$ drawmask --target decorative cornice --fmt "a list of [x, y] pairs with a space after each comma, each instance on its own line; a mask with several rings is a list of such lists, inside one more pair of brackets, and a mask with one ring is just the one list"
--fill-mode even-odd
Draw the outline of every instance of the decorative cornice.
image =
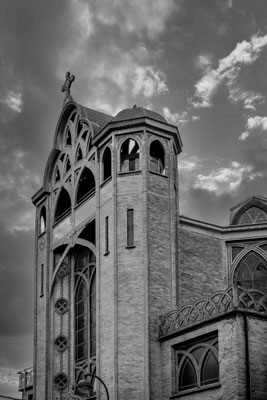
[[192, 305], [185, 306], [179, 309], [173, 310], [162, 316], [160, 316], [160, 328], [159, 337], [167, 335], [171, 333], [176, 332], [204, 321], [210, 320], [227, 313], [231, 311], [247, 311], [252, 312], [257, 315], [267, 316], [267, 294], [258, 290], [250, 289], [247, 290], [239, 286], [232, 286], [223, 292], [218, 292], [207, 298], [199, 300]]

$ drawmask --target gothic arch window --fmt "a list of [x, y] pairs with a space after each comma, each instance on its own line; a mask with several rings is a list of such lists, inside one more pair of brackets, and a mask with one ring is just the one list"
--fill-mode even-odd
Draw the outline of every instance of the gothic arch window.
[[46, 232], [46, 210], [45, 206], [43, 206], [40, 213], [39, 228], [39, 233], [40, 235]]
[[66, 189], [64, 188], [62, 188], [58, 197], [55, 210], [55, 219], [54, 217], [55, 223], [57, 223], [70, 214], [71, 210], [71, 200], [69, 195]]
[[267, 262], [262, 256], [255, 252], [251, 251], [244, 256], [239, 263], [236, 268], [234, 274], [233, 281], [234, 285], [238, 285], [243, 287], [247, 289], [254, 289], [266, 292], [267, 288]]
[[242, 225], [247, 224], [266, 223], [267, 221], [267, 213], [259, 207], [255, 206], [251, 206], [253, 207], [248, 208], [240, 218], [239, 220], [239, 224]]
[[66, 158], [65, 167], [65, 173], [67, 173], [71, 168], [71, 163], [69, 157]]
[[79, 246], [79, 252], [78, 250], [75, 265], [75, 363], [79, 364], [84, 361], [95, 356], [96, 352], [96, 300], [95, 267], [95, 257], [92, 251], [84, 247]]
[[176, 379], [177, 387], [177, 391], [180, 392], [195, 389], [201, 389], [217, 383], [219, 382], [219, 373], [218, 350], [218, 338], [216, 333], [199, 341], [196, 341], [188, 345], [186, 344], [179, 347], [176, 352], [176, 365], [177, 375]]
[[120, 156], [121, 157], [120, 162], [120, 168], [121, 172], [129, 172], [137, 170], [139, 170], [140, 167], [139, 162], [139, 152], [140, 154], [139, 146], [136, 140], [130, 138], [124, 141], [121, 147]]
[[79, 179], [77, 192], [76, 203], [79, 204], [81, 203], [90, 196], [95, 193], [95, 181], [94, 176], [91, 170], [86, 167], [85, 167], [82, 172]]
[[76, 154], [76, 162], [77, 162], [83, 159], [83, 156], [82, 151], [80, 146], [78, 146]]
[[104, 181], [111, 177], [112, 166], [111, 163], [111, 151], [109, 147], [107, 147], [104, 152], [102, 160], [103, 172], [103, 181]]
[[82, 139], [85, 141], [86, 141], [88, 133], [88, 129], [87, 131], [86, 129], [82, 135]]
[[151, 143], [150, 148], [150, 170], [157, 173], [161, 174], [165, 174], [165, 154], [164, 149], [162, 145], [158, 140], [155, 140]]
[[67, 146], [71, 146], [72, 144], [71, 132], [70, 131], [68, 127], [66, 137], [66, 144]]

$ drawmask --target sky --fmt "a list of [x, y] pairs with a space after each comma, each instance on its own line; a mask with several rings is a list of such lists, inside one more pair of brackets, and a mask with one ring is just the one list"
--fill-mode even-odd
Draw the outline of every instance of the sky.
[[41, 186], [45, 165], [52, 146], [55, 129], [61, 110], [64, 96], [60, 90], [67, 70], [76, 76], [72, 89], [72, 95], [75, 101], [86, 106], [112, 115], [135, 104], [151, 109], [163, 115], [170, 123], [178, 125], [183, 144], [183, 151], [179, 158], [180, 182], [180, 213], [189, 217], [221, 225], [227, 225], [229, 221], [229, 209], [253, 194], [267, 196], [267, 120], [266, 109], [267, 87], [267, 0], [19, 0], [1, 0], [0, 9], [0, 393], [17, 397], [17, 371], [32, 366], [33, 263], [34, 229], [35, 211], [30, 198]]

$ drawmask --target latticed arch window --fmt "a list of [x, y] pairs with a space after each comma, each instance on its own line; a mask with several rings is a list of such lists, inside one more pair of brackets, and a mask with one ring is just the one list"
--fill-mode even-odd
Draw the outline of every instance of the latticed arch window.
[[165, 155], [163, 147], [161, 143], [157, 140], [156, 140], [151, 143], [150, 150], [150, 170], [161, 174], [165, 174]]
[[136, 140], [130, 138], [124, 141], [121, 147], [121, 153], [120, 151], [121, 158], [120, 162], [121, 172], [129, 172], [137, 170], [140, 168], [139, 163], [139, 146]]
[[95, 356], [96, 352], [96, 294], [95, 271], [95, 256], [92, 251], [84, 247], [78, 246], [77, 254], [75, 264], [75, 362], [78, 364]]
[[85, 167], [82, 172], [79, 179], [77, 192], [76, 201], [77, 204], [80, 204], [95, 192], [95, 179], [93, 174], [92, 171]]
[[177, 374], [176, 376], [177, 392], [182, 392], [182, 391], [202, 389], [204, 387], [208, 387], [219, 382], [219, 373], [218, 350], [218, 338], [216, 333], [197, 342], [196, 341], [192, 343], [183, 345], [178, 348], [176, 352], [176, 368]]
[[267, 222], [267, 213], [259, 207], [255, 206], [251, 206], [253, 207], [248, 208], [240, 218], [239, 220], [239, 224], [242, 225], [248, 224], [265, 223]]
[[267, 289], [267, 263], [265, 259], [259, 254], [253, 251], [251, 251], [244, 256], [237, 266], [234, 273], [233, 281], [234, 285], [238, 285], [243, 287], [247, 289], [256, 289], [266, 293]]

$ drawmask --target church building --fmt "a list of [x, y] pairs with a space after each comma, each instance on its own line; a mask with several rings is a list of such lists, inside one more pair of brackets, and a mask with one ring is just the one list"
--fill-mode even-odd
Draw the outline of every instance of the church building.
[[36, 211], [33, 394], [33, 400], [98, 399], [105, 400], [168, 400], [173, 399], [204, 400], [267, 400], [267, 199], [253, 195], [230, 210], [229, 225], [223, 227], [179, 215], [179, 155], [183, 148], [178, 128], [170, 124], [159, 113], [137, 106], [123, 110], [113, 116], [82, 106], [72, 99], [65, 83], [66, 99], [55, 130], [53, 147], [44, 172], [43, 186], [32, 198]]

